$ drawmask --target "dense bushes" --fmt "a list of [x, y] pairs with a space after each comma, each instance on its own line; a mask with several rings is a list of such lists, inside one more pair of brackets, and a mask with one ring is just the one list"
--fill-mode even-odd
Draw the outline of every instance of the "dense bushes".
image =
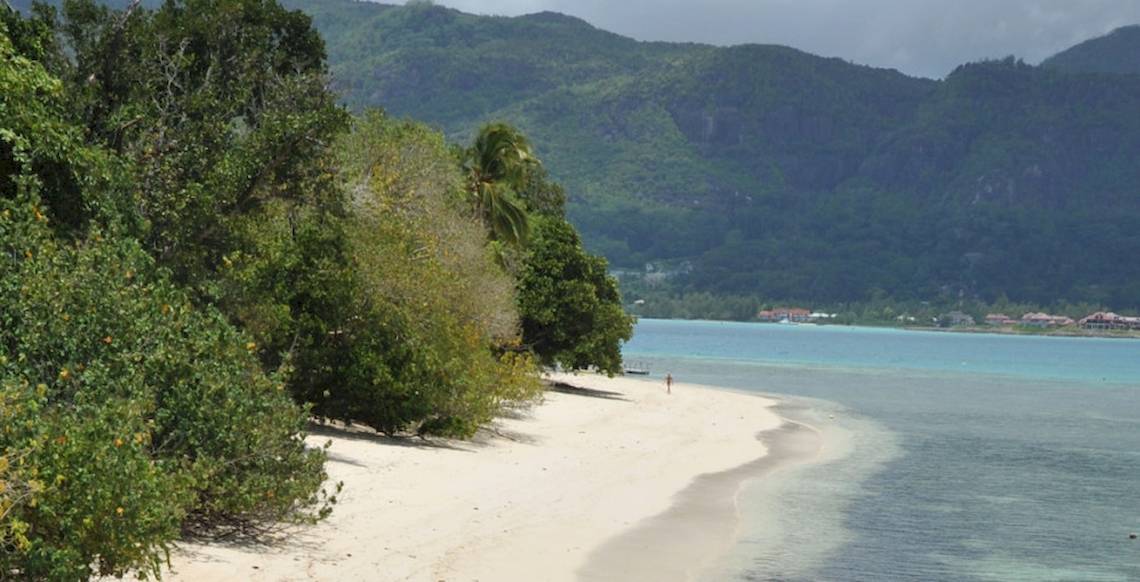
[[[498, 240], [465, 190], [458, 158], [438, 132], [370, 113], [345, 135], [347, 116], [324, 86], [323, 46], [301, 14], [285, 12], [273, 0], [174, 0], [153, 12], [136, 6], [118, 13], [86, 0], [67, 1], [62, 21], [44, 7], [26, 21], [0, 6], [0, 578], [79, 580], [95, 575], [159, 575], [168, 552], [180, 535], [257, 535], [282, 522], [310, 521], [325, 516], [334, 500], [323, 488], [325, 454], [305, 445], [305, 426], [313, 415], [372, 427], [383, 432], [469, 436], [508, 406], [533, 401], [541, 394], [536, 357], [615, 372], [629, 327], [603, 262], [583, 254], [568, 224], [524, 248], [524, 238]], [[563, 334], [564, 319], [528, 326], [560, 325], [557, 353], [523, 347], [518, 306], [541, 306], [549, 293], [569, 292], [559, 318], [578, 318], [573, 332]], [[578, 275], [533, 267], [576, 288], [530, 286], [520, 304], [518, 276], [531, 255], [587, 266]], [[537, 171], [519, 185], [518, 213], [555, 209], [560, 217], [564, 195]]]
[[291, 403], [281, 384], [265, 377], [250, 352], [254, 349], [216, 311], [195, 307], [159, 273], [135, 242], [103, 239], [98, 234], [76, 246], [54, 243], [34, 220], [30, 205], [7, 204], [0, 224], [0, 346], [0, 380], [15, 411], [0, 437], [0, 451], [24, 451], [12, 466], [34, 477], [38, 491], [13, 509], [9, 517], [21, 526], [27, 541], [1, 556], [4, 572], [16, 567], [26, 575], [79, 579], [91, 572], [117, 575], [137, 566], [155, 570], [164, 551], [183, 529], [253, 528], [282, 519], [314, 517], [326, 510], [317, 497], [323, 479], [323, 453], [306, 449], [301, 439], [306, 414]]
[[512, 279], [495, 263], [487, 242], [487, 232], [461, 199], [458, 167], [440, 135], [413, 123], [392, 121], [374, 113], [364, 117], [343, 141], [338, 158], [345, 188], [352, 196], [350, 215], [344, 226], [353, 271], [340, 283], [345, 309], [331, 315], [298, 353], [297, 372], [293, 385], [301, 400], [315, 402], [317, 414], [366, 424], [384, 432], [413, 431], [466, 437], [498, 413], [505, 404], [533, 399], [540, 392], [534, 366], [528, 355], [508, 349], [518, 336]]
[[[0, 576], [57, 580], [84, 579], [93, 574], [157, 573], [171, 543], [183, 532], [221, 533], [257, 530], [282, 520], [315, 519], [328, 510], [320, 494], [324, 454], [306, 448], [301, 438], [307, 414], [291, 402], [281, 383], [266, 377], [251, 352], [256, 348], [211, 307], [196, 305], [166, 277], [135, 240], [115, 233], [125, 224], [118, 203], [126, 162], [98, 146], [82, 142], [83, 132], [68, 121], [61, 84], [37, 62], [17, 53], [6, 32], [10, 13], [0, 25], [0, 375]], [[41, 29], [24, 26], [17, 43], [34, 54]]]

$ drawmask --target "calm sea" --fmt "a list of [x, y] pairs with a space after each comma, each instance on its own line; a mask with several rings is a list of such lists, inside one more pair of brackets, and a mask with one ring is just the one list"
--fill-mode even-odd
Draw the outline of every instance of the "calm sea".
[[822, 462], [786, 470], [778, 478], [758, 480], [742, 492], [743, 535], [736, 551], [709, 576], [717, 580], [840, 581], [856, 580], [1071, 581], [1140, 581], [1140, 540], [1129, 540], [1129, 532], [1140, 532], [1140, 341], [917, 332], [851, 327], [642, 320], [625, 350], [627, 360], [644, 362], [657, 378], [669, 370], [680, 381], [791, 396], [783, 413], [821, 428], [828, 436]]

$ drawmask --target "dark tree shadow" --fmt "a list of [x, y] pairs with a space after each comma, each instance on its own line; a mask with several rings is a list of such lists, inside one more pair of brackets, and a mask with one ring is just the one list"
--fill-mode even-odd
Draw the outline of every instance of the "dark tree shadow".
[[503, 439], [529, 445], [541, 444], [541, 439], [529, 434], [504, 428], [497, 423], [493, 423], [480, 429], [472, 441], [480, 444], [489, 445], [496, 439]]
[[402, 435], [390, 436], [379, 433], [369, 428], [357, 425], [351, 426], [345, 426], [337, 424], [322, 424], [314, 421], [309, 424], [309, 435], [324, 437], [334, 437], [345, 440], [369, 442], [381, 445], [418, 448], [443, 449], [466, 452], [474, 452], [471, 448], [460, 446], [458, 441], [428, 437], [423, 437], [412, 435]]
[[622, 393], [618, 392], [579, 387], [562, 382], [551, 382], [549, 385], [549, 390], [556, 392], [573, 395], [630, 402]]
[[[308, 524], [287, 524], [276, 524], [258, 532], [238, 531], [223, 532], [219, 534], [193, 533], [184, 532], [181, 541], [197, 544], [208, 547], [217, 547], [249, 551], [253, 551], [259, 554], [272, 555], [276, 553], [286, 554], [298, 549], [312, 553], [323, 549], [328, 543]], [[180, 543], [174, 551], [195, 561], [218, 562], [224, 561], [225, 557], [213, 557], [208, 553]]]

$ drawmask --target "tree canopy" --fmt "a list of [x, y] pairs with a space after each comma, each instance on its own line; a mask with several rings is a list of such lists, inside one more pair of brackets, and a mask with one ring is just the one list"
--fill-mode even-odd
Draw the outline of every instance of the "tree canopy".
[[[42, 4], [23, 17], [0, 5], [0, 426], [0, 578], [82, 580], [97, 576], [159, 576], [173, 545], [181, 536], [260, 536], [286, 523], [308, 523], [329, 515], [340, 486], [326, 481], [324, 451], [305, 434], [311, 421], [359, 424], [393, 435], [469, 437], [501, 412], [536, 401], [541, 395], [540, 362], [620, 371], [620, 343], [629, 337], [629, 322], [603, 260], [585, 254], [561, 212], [565, 195], [535, 160], [526, 136], [508, 125], [489, 126], [463, 157], [435, 130], [376, 112], [350, 117], [329, 90], [323, 43], [306, 16], [267, 0], [178, 0], [113, 9], [89, 0], [66, 0], [59, 11]], [[565, 260], [578, 266], [562, 274], [553, 263]], [[563, 300], [548, 319], [533, 315]], [[566, 280], [544, 290], [541, 278]]]

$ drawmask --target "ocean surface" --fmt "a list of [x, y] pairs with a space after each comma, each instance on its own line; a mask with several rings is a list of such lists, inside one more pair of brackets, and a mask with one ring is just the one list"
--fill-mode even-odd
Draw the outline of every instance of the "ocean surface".
[[642, 320], [624, 351], [627, 361], [644, 364], [656, 379], [670, 371], [679, 381], [788, 396], [782, 414], [821, 429], [828, 443], [819, 462], [783, 470], [777, 478], [756, 480], [741, 493], [742, 532], [735, 551], [707, 575], [709, 580], [802, 581], [1140, 581], [1140, 540], [1129, 540], [1129, 532], [1140, 532], [1140, 340], [1130, 340], [921, 332], [852, 327]]

